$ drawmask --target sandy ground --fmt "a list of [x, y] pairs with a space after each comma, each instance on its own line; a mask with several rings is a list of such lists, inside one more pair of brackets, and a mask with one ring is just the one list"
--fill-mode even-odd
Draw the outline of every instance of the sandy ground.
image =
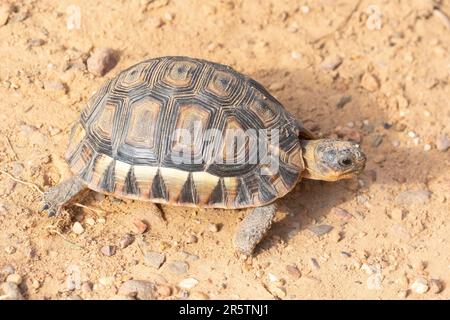
[[[41, 195], [33, 186], [14, 181], [4, 173], [0, 174], [0, 282], [18, 283], [20, 293], [27, 299], [105, 299], [116, 297], [122, 284], [129, 279], [145, 280], [155, 284], [157, 299], [356, 299], [450, 299], [449, 191], [450, 187], [450, 151], [444, 151], [450, 132], [450, 42], [449, 23], [442, 14], [450, 15], [450, 1], [401, 0], [243, 1], [132, 0], [128, 1], [14, 1], [14, 6], [7, 11], [8, 1], [1, 0], [0, 18], [0, 168], [18, 179], [32, 183], [44, 190], [70, 175], [63, 158], [70, 128], [92, 93], [108, 78], [142, 59], [166, 55], [188, 55], [227, 64], [261, 82], [299, 119], [317, 134], [360, 140], [368, 158], [366, 171], [359, 179], [334, 183], [304, 181], [280, 201], [281, 208], [275, 225], [252, 259], [241, 262], [232, 251], [231, 237], [246, 211], [205, 210], [163, 206], [167, 225], [160, 221], [152, 204], [133, 201], [124, 201], [92, 193], [81, 202], [97, 211], [73, 206], [67, 209], [71, 217], [49, 218], [40, 211]], [[118, 64], [102, 78], [86, 71], [86, 60], [96, 47], [114, 49], [119, 57]], [[144, 220], [150, 227], [145, 233], [136, 235], [133, 243], [122, 250], [119, 243], [125, 234], [136, 232], [133, 221]], [[165, 263], [157, 270], [143, 257], [148, 250], [165, 253]], [[114, 255], [105, 256], [103, 246], [117, 246]], [[78, 221], [85, 232], [76, 235], [72, 228]]]

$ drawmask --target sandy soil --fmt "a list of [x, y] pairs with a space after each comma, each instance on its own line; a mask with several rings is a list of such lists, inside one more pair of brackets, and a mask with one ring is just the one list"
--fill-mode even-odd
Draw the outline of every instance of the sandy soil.
[[[17, 0], [9, 11], [2, 0], [0, 13], [0, 168], [20, 180], [30, 182], [44, 190], [70, 175], [63, 158], [70, 128], [90, 96], [103, 82], [125, 68], [145, 58], [167, 55], [188, 55], [227, 64], [261, 82], [298, 118], [319, 135], [359, 139], [368, 157], [367, 171], [357, 180], [332, 183], [304, 181], [280, 201], [281, 207], [277, 222], [252, 259], [241, 262], [233, 252], [230, 238], [246, 211], [205, 210], [163, 206], [167, 225], [160, 221], [152, 204], [120, 200], [92, 193], [82, 203], [98, 211], [77, 207], [68, 208], [69, 215], [51, 219], [40, 211], [41, 195], [34, 187], [13, 180], [4, 173], [0, 174], [0, 281], [19, 282], [21, 294], [27, 299], [107, 299], [116, 296], [122, 283], [130, 279], [145, 280], [156, 284], [156, 298], [233, 299], [450, 299], [449, 191], [450, 187], [450, 151], [445, 151], [445, 135], [450, 136], [450, 57], [450, 25], [442, 13], [450, 14], [450, 1], [363, 0], [281, 1], [187, 1], [181, 0], [81, 1]], [[115, 50], [119, 57], [118, 64], [102, 78], [86, 71], [86, 61], [93, 49], [106, 47]], [[150, 228], [125, 249], [119, 248], [122, 236], [133, 232], [136, 219], [146, 220]], [[166, 260], [160, 269], [149, 266], [143, 256], [148, 251], [164, 252]], [[118, 246], [114, 255], [105, 256], [103, 246]], [[74, 222], [79, 222], [85, 231], [79, 235], [73, 232]], [[77, 7], [81, 18], [78, 29], [76, 22]], [[219, 225], [217, 232], [210, 224]]]

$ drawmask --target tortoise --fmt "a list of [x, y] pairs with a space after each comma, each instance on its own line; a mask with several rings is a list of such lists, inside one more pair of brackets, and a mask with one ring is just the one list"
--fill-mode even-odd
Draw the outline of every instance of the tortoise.
[[277, 208], [275, 201], [290, 192], [302, 178], [331, 181], [355, 177], [364, 169], [366, 158], [359, 145], [353, 142], [328, 139], [318, 139], [301, 122], [296, 120], [261, 84], [227, 66], [204, 60], [179, 56], [169, 56], [146, 60], [128, 68], [104, 84], [89, 100], [80, 118], [72, 128], [65, 157], [74, 175], [45, 192], [43, 198], [43, 210], [48, 210], [49, 216], [55, 215], [85, 189], [89, 189], [114, 196], [166, 204], [196, 207], [234, 209], [251, 208], [238, 229], [233, 240], [236, 250], [249, 256], [271, 226]]

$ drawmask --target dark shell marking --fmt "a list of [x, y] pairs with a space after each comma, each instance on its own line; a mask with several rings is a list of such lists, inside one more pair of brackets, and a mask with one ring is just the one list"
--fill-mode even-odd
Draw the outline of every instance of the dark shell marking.
[[[254, 207], [269, 203], [289, 192], [299, 180], [304, 166], [298, 137], [311, 138], [310, 133], [285, 110], [280, 103], [255, 81], [226, 66], [202, 60], [183, 57], [163, 57], [142, 62], [122, 72], [102, 86], [90, 100], [79, 121], [73, 128], [66, 157], [74, 173], [80, 176], [90, 189], [123, 197], [165, 203], [193, 206], [228, 208]], [[280, 129], [279, 154], [279, 171], [261, 175], [261, 164], [222, 164], [209, 161], [207, 156], [212, 149], [225, 152], [224, 136], [213, 143], [208, 144], [204, 141], [193, 141], [193, 158], [206, 158], [202, 164], [176, 164], [170, 156], [171, 151], [183, 144], [182, 138], [171, 141], [171, 134], [177, 129], [191, 129], [194, 122], [201, 123], [201, 132], [214, 128], [224, 133], [227, 128], [256, 129]], [[243, 157], [246, 150], [236, 150], [234, 158]]]

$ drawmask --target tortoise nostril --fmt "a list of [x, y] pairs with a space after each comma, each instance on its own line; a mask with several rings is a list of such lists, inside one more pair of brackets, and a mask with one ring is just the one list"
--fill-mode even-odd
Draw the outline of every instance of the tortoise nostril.
[[339, 161], [342, 166], [348, 166], [352, 164], [352, 160], [349, 158], [344, 158]]

